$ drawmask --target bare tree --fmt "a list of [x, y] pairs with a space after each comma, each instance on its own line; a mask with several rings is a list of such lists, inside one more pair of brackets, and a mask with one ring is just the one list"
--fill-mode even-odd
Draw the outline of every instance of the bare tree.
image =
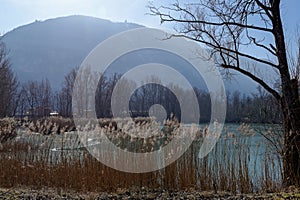
[[[152, 14], [160, 17], [162, 23], [167, 22], [175, 22], [175, 27], [179, 34], [170, 36], [185, 37], [194, 40], [205, 45], [210, 49], [211, 55], [219, 66], [227, 72], [236, 71], [250, 78], [259, 84], [276, 99], [281, 108], [283, 119], [284, 134], [283, 167], [283, 180], [284, 186], [295, 185], [300, 185], [300, 154], [299, 150], [300, 146], [300, 103], [298, 89], [298, 84], [299, 80], [298, 73], [291, 73], [296, 70], [289, 64], [286, 45], [285, 36], [281, 14], [281, 0], [226, 0], [220, 1], [204, 0], [200, 0], [196, 3], [189, 3], [181, 5], [178, 1], [171, 5], [158, 7], [151, 5], [150, 10]], [[279, 91], [274, 87], [262, 76], [258, 72], [267, 68], [273, 69], [279, 76], [275, 80], [280, 80], [280, 86]]]
[[75, 80], [77, 72], [77, 69], [72, 69], [65, 77], [65, 78], [62, 89], [57, 93], [55, 98], [56, 100], [56, 107], [61, 115], [65, 117], [71, 117], [72, 115], [72, 97], [73, 87]]
[[47, 80], [37, 81], [28, 81], [27, 83], [23, 84], [21, 89], [19, 93], [19, 110], [21, 115], [23, 115], [25, 110], [26, 114], [29, 110], [29, 114], [33, 116], [34, 117], [42, 117], [47, 116], [49, 115], [52, 108], [53, 98], [52, 89], [51, 91], [51, 86], [48, 80], [46, 79]]
[[90, 115], [94, 113], [92, 112], [95, 108], [91, 107], [96, 104], [95, 103], [95, 92], [97, 88], [98, 79], [96, 78], [100, 77], [97, 71], [94, 70], [89, 66], [86, 67], [78, 70], [76, 78], [74, 82], [72, 98], [72, 105], [73, 111], [72, 109], [73, 115], [75, 115], [81, 117], [90, 117]]
[[38, 106], [37, 93], [37, 86], [38, 82], [30, 81], [32, 82], [29, 82], [25, 84], [23, 84], [23, 88], [25, 92], [26, 90], [25, 97], [27, 101], [28, 109], [29, 110], [33, 110]]
[[111, 79], [110, 81], [107, 76], [102, 75], [99, 80], [96, 92], [95, 102], [96, 106], [97, 117], [101, 118], [110, 117], [111, 117], [111, 111], [110, 107], [111, 107], [110, 101], [112, 92], [114, 85], [113, 87], [110, 85], [116, 82]]
[[16, 99], [17, 103], [16, 113], [22, 118], [27, 114], [28, 108], [27, 96], [27, 92], [24, 86], [24, 83], [19, 89]]
[[0, 117], [12, 116], [14, 113], [16, 105], [15, 96], [16, 98], [17, 89], [18, 85], [17, 80], [14, 74], [11, 69], [10, 63], [7, 56], [7, 52], [4, 43], [0, 43], [0, 95]]
[[39, 105], [37, 106], [44, 108], [51, 108], [52, 106], [52, 91], [50, 83], [48, 79], [44, 79], [46, 80], [43, 80], [37, 84], [37, 89], [38, 101]]

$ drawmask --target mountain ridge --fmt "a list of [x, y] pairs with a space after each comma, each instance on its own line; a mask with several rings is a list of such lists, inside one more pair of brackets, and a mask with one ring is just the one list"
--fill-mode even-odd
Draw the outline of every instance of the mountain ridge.
[[[72, 15], [70, 16], [61, 17], [40, 21], [36, 21], [16, 28], [2, 36], [2, 41], [6, 44], [9, 54], [13, 70], [16, 74], [21, 83], [30, 80], [41, 80], [47, 78], [54, 89], [59, 89], [64, 80], [64, 76], [72, 69], [79, 66], [92, 49], [101, 42], [117, 33], [135, 28], [140, 28], [145, 26], [132, 23], [124, 22], [114, 22], [104, 19], [94, 17], [79, 15]], [[250, 93], [256, 91], [256, 85], [249, 79], [240, 75], [232, 78], [240, 82], [237, 85], [236, 81], [225, 81], [226, 88], [230, 91], [239, 90], [245, 93]]]
[[107, 20], [103, 20], [98, 18], [78, 15], [71, 16], [61, 17], [42, 21], [38, 21], [18, 27], [7, 33], [2, 38], [2, 39], [10, 53], [10, 58], [13, 70], [17, 75], [21, 82], [25, 82], [29, 80], [42, 79], [48, 78], [50, 82], [55, 88], [59, 88], [65, 75], [73, 68], [78, 67], [89, 52], [98, 44], [107, 38], [117, 33], [134, 28], [138, 28], [143, 26], [131, 23], [118, 23]]

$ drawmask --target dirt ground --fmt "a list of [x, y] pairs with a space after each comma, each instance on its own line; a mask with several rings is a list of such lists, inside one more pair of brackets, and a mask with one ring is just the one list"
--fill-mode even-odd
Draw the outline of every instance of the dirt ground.
[[97, 193], [96, 192], [80, 193], [72, 191], [64, 191], [60, 189], [45, 188], [41, 189], [23, 188], [0, 188], [0, 199], [17, 199], [28, 200], [69, 199], [100, 199], [111, 199], [118, 200], [125, 199], [129, 200], [138, 199], [146, 199], [150, 200], [159, 199], [157, 200], [164, 199], [164, 200], [171, 199], [181, 200], [187, 199], [191, 200], [196, 199], [222, 199], [226, 200], [241, 199], [272, 199], [276, 200], [283, 199], [300, 199], [300, 195], [299, 191], [290, 192], [286, 193], [284, 192], [280, 193], [256, 194], [232, 194], [224, 192], [220, 192], [216, 193], [212, 192], [185, 191], [177, 191], [155, 190], [148, 190], [143, 188], [139, 190], [129, 189], [131, 190], [123, 189], [118, 189], [116, 192], [112, 193], [101, 192]]

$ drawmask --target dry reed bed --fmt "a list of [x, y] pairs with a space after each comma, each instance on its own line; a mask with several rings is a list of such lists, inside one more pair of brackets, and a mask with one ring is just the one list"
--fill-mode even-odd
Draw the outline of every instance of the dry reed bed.
[[[198, 159], [198, 153], [203, 140], [203, 136], [199, 135], [186, 152], [175, 162], [163, 169], [149, 173], [138, 174], [121, 172], [108, 167], [104, 165], [91, 156], [87, 151], [81, 148], [75, 148], [70, 151], [64, 151], [66, 140], [61, 133], [61, 151], [53, 152], [53, 143], [46, 141], [52, 141], [44, 139], [42, 143], [35, 145], [31, 142], [20, 140], [10, 140], [2, 144], [0, 151], [0, 187], [11, 188], [9, 187], [24, 186], [40, 189], [45, 187], [58, 188], [66, 190], [71, 189], [80, 192], [92, 191], [97, 192], [103, 191], [108, 192], [114, 192], [122, 188], [150, 188], [154, 190], [180, 190], [221, 191], [226, 191], [235, 193], [270, 192], [275, 192], [280, 190], [281, 186], [280, 166], [274, 164], [272, 153], [267, 144], [264, 148], [256, 147], [256, 151], [251, 148], [250, 141], [256, 136], [253, 130], [250, 126], [242, 124], [234, 133], [225, 129], [225, 133], [213, 150], [208, 156], [202, 159]], [[126, 128], [121, 129], [120, 127], [115, 128], [113, 122], [99, 127], [107, 133], [112, 133], [108, 137], [122, 148], [131, 146], [132, 142], [130, 137], [124, 137], [124, 131]], [[171, 136], [163, 138], [166, 143], [172, 138], [172, 132], [178, 128], [178, 123], [175, 121], [168, 121], [164, 134]], [[146, 148], [147, 150], [156, 145], [146, 139]], [[138, 125], [143, 127], [152, 122], [139, 122]], [[78, 143], [78, 137], [74, 136], [73, 142]], [[54, 133], [47, 137], [57, 137]], [[141, 142], [137, 140], [134, 142], [144, 144], [145, 141]], [[117, 133], [122, 130], [122, 134]]]

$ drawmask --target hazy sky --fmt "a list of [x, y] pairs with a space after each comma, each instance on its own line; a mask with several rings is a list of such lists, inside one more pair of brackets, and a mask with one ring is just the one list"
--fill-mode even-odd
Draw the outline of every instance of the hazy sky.
[[145, 25], [152, 26], [159, 26], [159, 18], [147, 15], [145, 14], [149, 11], [146, 6], [148, 5], [148, 0], [0, 0], [0, 33], [7, 32], [18, 26], [23, 25], [38, 20], [42, 20], [62, 16], [73, 15], [77, 14], [97, 17], [107, 19], [114, 21], [122, 21], [134, 22]]
[[[160, 23], [158, 17], [155, 17], [144, 14], [148, 12], [147, 7], [149, 0], [0, 0], [0, 33], [2, 34], [7, 32], [18, 26], [30, 23], [36, 20], [45, 20], [45, 19], [77, 14], [84, 15], [93, 16], [101, 18], [109, 19], [113, 21], [126, 21], [133, 22], [153, 27], [158, 27]], [[283, 4], [283, 16], [286, 28], [290, 34], [294, 34], [295, 32], [296, 23], [300, 24], [300, 0], [282, 0]], [[154, 0], [153, 2], [158, 5], [161, 4], [167, 4], [176, 0]], [[178, 2], [186, 2], [181, 0]]]

